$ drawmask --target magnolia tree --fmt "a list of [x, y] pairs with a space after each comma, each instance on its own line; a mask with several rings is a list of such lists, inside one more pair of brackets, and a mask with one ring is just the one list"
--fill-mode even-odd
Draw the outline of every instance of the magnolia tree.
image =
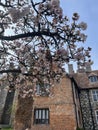
[[[67, 16], [63, 16], [63, 11], [60, 5], [60, 1], [58, 0], [5, 0], [1, 0], [0, 3], [0, 42], [0, 74], [6, 73], [10, 88], [15, 87], [19, 89], [19, 96], [21, 100], [32, 97], [36, 93], [36, 89], [35, 84], [47, 84], [52, 86], [54, 82], [59, 80], [65, 72], [64, 65], [71, 61], [75, 61], [79, 67], [83, 67], [91, 64], [90, 55], [91, 48], [89, 46], [86, 50], [84, 47], [78, 47], [76, 43], [82, 42], [84, 43], [87, 37], [83, 32], [87, 28], [87, 24], [83, 22], [79, 22], [79, 15], [76, 13], [74, 13], [70, 22]], [[24, 126], [21, 126], [25, 128], [18, 128], [21, 130], [29, 127], [28, 124]], [[50, 94], [49, 87], [44, 91]], [[23, 122], [21, 118], [20, 123]], [[32, 82], [32, 85], [28, 84]], [[18, 115], [17, 120], [19, 120], [18, 117]], [[28, 120], [25, 121], [28, 122]], [[41, 91], [40, 94], [41, 96]]]

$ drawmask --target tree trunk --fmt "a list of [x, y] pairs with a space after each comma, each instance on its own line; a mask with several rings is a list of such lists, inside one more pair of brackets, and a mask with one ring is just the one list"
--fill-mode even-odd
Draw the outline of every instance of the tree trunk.
[[31, 128], [31, 124], [32, 114], [33, 101], [33, 97], [29, 97], [23, 98], [19, 96], [18, 95], [18, 100], [17, 109], [15, 115], [15, 117], [14, 130], [26, 130], [28, 127], [28, 130]]

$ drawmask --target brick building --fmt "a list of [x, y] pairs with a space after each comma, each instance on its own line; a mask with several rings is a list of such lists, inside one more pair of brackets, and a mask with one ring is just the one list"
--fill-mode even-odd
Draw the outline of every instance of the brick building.
[[60, 83], [55, 84], [52, 91], [54, 93], [48, 97], [47, 96], [39, 97], [39, 96], [34, 98], [33, 112], [32, 125], [32, 129], [35, 130], [76, 130], [77, 123], [76, 114], [76, 107], [78, 108], [77, 104], [76, 103], [73, 98], [74, 94], [73, 96], [74, 90], [73, 90], [71, 81], [69, 77], [65, 76]]
[[[32, 123], [31, 121], [32, 126], [32, 130], [76, 130], [77, 127], [82, 128], [84, 128], [84, 130], [98, 130], [98, 70], [94, 71], [93, 72], [90, 68], [83, 70], [85, 69], [79, 69], [76, 74], [73, 71], [72, 66], [69, 66], [69, 74], [66, 74], [61, 81], [61, 82], [56, 83], [51, 89], [52, 93], [48, 96], [43, 93], [43, 96], [38, 96], [34, 97], [34, 103], [32, 113]], [[38, 86], [37, 91], [39, 94], [40, 88], [40, 86]], [[5, 106], [4, 104], [3, 102], [3, 106]]]
[[98, 70], [94, 71], [90, 71], [79, 73], [74, 74], [74, 76], [73, 77], [77, 84], [79, 89], [79, 94], [78, 92], [80, 102], [82, 117], [83, 126], [85, 130], [98, 130]]

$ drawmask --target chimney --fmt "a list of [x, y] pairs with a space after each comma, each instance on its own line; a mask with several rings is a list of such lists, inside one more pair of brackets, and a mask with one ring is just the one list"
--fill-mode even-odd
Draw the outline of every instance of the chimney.
[[86, 72], [91, 72], [92, 68], [91, 70], [91, 65], [87, 65], [86, 68]]
[[77, 70], [78, 73], [84, 73], [85, 71], [85, 67], [81, 67], [80, 65], [77, 65], [78, 69]]
[[79, 73], [84, 73], [85, 71], [85, 69], [84, 68], [80, 68], [76, 71]]
[[68, 64], [68, 68], [69, 74], [73, 74], [74, 72], [73, 68], [73, 64]]

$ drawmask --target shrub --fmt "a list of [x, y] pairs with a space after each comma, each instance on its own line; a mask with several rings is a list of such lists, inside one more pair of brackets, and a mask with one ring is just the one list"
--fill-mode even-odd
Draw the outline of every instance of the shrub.
[[76, 128], [76, 130], [85, 130], [82, 128], [78, 128], [80, 127]]
[[8, 127], [7, 128], [3, 128], [0, 130], [12, 130], [12, 128]]

